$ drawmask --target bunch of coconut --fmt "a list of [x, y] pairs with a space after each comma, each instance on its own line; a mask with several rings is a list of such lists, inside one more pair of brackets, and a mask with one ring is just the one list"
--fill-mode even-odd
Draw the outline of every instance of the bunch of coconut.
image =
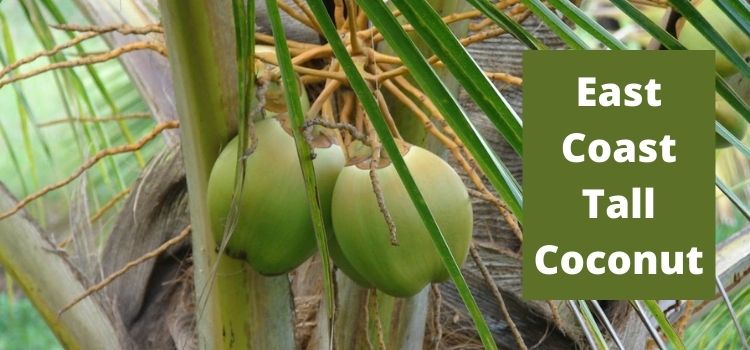
[[[426, 228], [387, 155], [373, 157], [372, 148], [357, 140], [343, 146], [338, 131], [316, 124], [309, 133], [309, 141], [315, 155], [314, 162], [319, 198], [327, 228], [331, 259], [350, 278], [364, 287], [374, 287], [392, 296], [407, 297], [417, 293], [430, 283], [442, 282], [448, 278], [448, 274]], [[280, 87], [272, 85], [268, 91], [263, 116], [254, 122], [254, 149], [246, 158], [245, 185], [238, 202], [238, 215], [231, 237], [227, 243], [225, 253], [232, 257], [246, 260], [253, 269], [264, 275], [276, 275], [290, 272], [316, 252], [315, 236], [302, 173]], [[401, 153], [457, 261], [462, 264], [468, 253], [473, 223], [471, 202], [464, 184], [454, 169], [434, 153], [417, 146], [399, 142]], [[213, 166], [208, 185], [208, 201], [212, 227], [217, 244], [222, 241], [233, 194], [239, 141], [235, 138], [226, 145]], [[390, 236], [394, 233], [386, 219], [385, 207], [395, 227], [398, 244], [394, 244]], [[304, 107], [309, 108], [309, 100], [302, 90], [299, 95]], [[380, 186], [372, 186], [374, 175]], [[268, 48], [256, 48], [269, 54]]]

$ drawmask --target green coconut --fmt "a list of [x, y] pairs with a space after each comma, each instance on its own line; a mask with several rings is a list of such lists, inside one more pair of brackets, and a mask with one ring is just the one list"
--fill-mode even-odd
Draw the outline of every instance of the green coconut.
[[328, 244], [329, 254], [335, 266], [340, 270], [348, 277], [359, 285], [365, 288], [371, 288], [372, 284], [354, 268], [345, 256], [340, 247], [333, 233], [333, 229], [328, 229]]
[[[743, 139], [747, 131], [748, 123], [729, 103], [718, 95], [716, 95], [715, 110], [715, 114], [716, 120], [720, 122], [730, 133], [740, 140]], [[722, 148], [730, 146], [731, 144], [717, 133], [715, 137], [715, 143], [717, 148]]]
[[[347, 264], [358, 274], [353, 280], [362, 279], [384, 292], [397, 297], [407, 297], [416, 294], [428, 284], [442, 282], [448, 278], [448, 274], [428, 232], [392, 164], [386, 161], [380, 163], [376, 171], [387, 209], [395, 222], [399, 246], [391, 245], [389, 231], [376, 199], [369, 174], [369, 160], [354, 160], [341, 171], [334, 190], [332, 204], [332, 216], [335, 238]], [[457, 262], [461, 265], [467, 256], [472, 234], [473, 218], [471, 202], [466, 189], [460, 177], [447, 163], [434, 154], [420, 147], [404, 145], [404, 159], [438, 224]]]
[[[750, 54], [750, 38], [739, 28], [734, 23], [712, 0], [701, 0], [695, 5], [697, 9], [711, 25], [738, 53], [744, 57]], [[691, 50], [716, 50], [715, 48], [694, 26], [683, 18], [677, 22], [677, 30], [678, 40], [687, 48]], [[716, 51], [716, 70], [723, 76], [728, 76], [736, 72], [734, 65], [722, 54], [718, 51]]]
[[[304, 181], [293, 137], [285, 114], [254, 123], [258, 146], [247, 159], [244, 190], [239, 201], [239, 214], [235, 230], [226, 248], [226, 253], [231, 256], [244, 259], [258, 272], [265, 275], [274, 275], [286, 273], [298, 266], [313, 254], [316, 248], [315, 236], [307, 199]], [[222, 239], [234, 189], [238, 141], [236, 137], [223, 149], [212, 170], [208, 185], [208, 204], [214, 236], [217, 243]], [[315, 156], [314, 164], [321, 205], [325, 219], [330, 228], [330, 211], [331, 195], [338, 175], [345, 163], [343, 152], [330, 136], [320, 132], [313, 140]]]

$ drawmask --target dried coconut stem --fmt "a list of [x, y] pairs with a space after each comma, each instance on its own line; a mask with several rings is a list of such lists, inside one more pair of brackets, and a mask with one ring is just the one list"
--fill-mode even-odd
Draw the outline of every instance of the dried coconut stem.
[[519, 330], [514, 321], [513, 321], [502, 296], [497, 286], [491, 276], [491, 275], [483, 262], [474, 244], [470, 245], [470, 253], [475, 264], [480, 270], [488, 286], [490, 287], [493, 294], [500, 307], [500, 309], [509, 327], [518, 346], [522, 350], [529, 350], [525, 343]]
[[336, 25], [337, 28], [341, 28], [346, 24], [346, 20], [344, 15], [345, 9], [345, 5], [343, 0], [334, 0], [334, 17]]
[[320, 32], [319, 25], [316, 20], [314, 16], [314, 15], [311, 11], [308, 6], [307, 6], [300, 0], [293, 0], [295, 4], [304, 14], [308, 19], [311, 24], [313, 24]]
[[347, 9], [347, 21], [349, 32], [349, 38], [352, 50], [352, 55], [356, 55], [361, 52], [360, 47], [360, 42], [357, 36], [357, 30], [358, 30], [356, 21], [357, 11], [357, 7], [354, 2], [354, 0], [346, 0], [345, 4]]
[[36, 192], [20, 200], [14, 207], [7, 211], [0, 214], [0, 220], [4, 219], [18, 212], [29, 203], [52, 191], [60, 188], [70, 183], [90, 168], [94, 166], [98, 161], [105, 157], [118, 154], [133, 152], [140, 149], [166, 129], [171, 129], [179, 127], [179, 122], [175, 120], [160, 123], [146, 135], [135, 143], [121, 146], [117, 146], [101, 150], [92, 157], [88, 159], [71, 175], [67, 178], [47, 186]]
[[318, 114], [321, 110], [324, 103], [331, 98], [334, 93], [341, 87], [342, 83], [340, 80], [328, 79], [325, 86], [318, 96], [309, 109], [306, 113], [306, 117], [310, 118]]
[[104, 62], [118, 57], [126, 53], [141, 50], [152, 50], [164, 56], [167, 55], [166, 47], [160, 43], [143, 41], [145, 42], [134, 42], [104, 53], [85, 56], [73, 60], [56, 62], [51, 64], [40, 67], [31, 71], [1, 80], [0, 81], [0, 88], [12, 83], [44, 73], [53, 70], [94, 64]]
[[375, 349], [370, 338], [369, 329], [370, 331], [370, 321], [371, 317], [370, 308], [370, 291], [368, 290], [365, 299], [365, 303], [363, 304], [364, 318], [364, 323], [361, 325], [363, 326], [361, 330], [364, 335], [365, 341], [368, 349]]
[[368, 296], [369, 314], [373, 319], [375, 324], [376, 334], [378, 342], [378, 350], [387, 350], [386, 343], [385, 345], [383, 326], [381, 321], [378, 303], [377, 298], [377, 289], [370, 289], [368, 292]]
[[312, 126], [317, 125], [332, 129], [343, 130], [347, 131], [354, 139], [362, 141], [364, 143], [368, 143], [368, 138], [362, 133], [353, 125], [339, 122], [334, 122], [318, 118], [310, 119], [305, 121], [302, 126], [305, 136], [309, 144], [312, 139]]
[[[397, 229], [394, 221], [387, 207], [382, 189], [377, 174], [377, 167], [379, 163], [381, 155], [381, 146], [376, 137], [370, 137], [370, 146], [372, 150], [372, 153], [369, 165], [369, 176], [371, 180], [372, 186], [380, 212], [383, 216], [389, 231], [390, 237], [390, 244], [393, 246], [399, 246], [399, 243], [397, 235]], [[367, 120], [368, 134], [373, 135], [372, 125]]]
[[[290, 40], [286, 43], [288, 43], [289, 49], [291, 54], [296, 56], [308, 50], [321, 47], [319, 45], [300, 42]], [[275, 41], [273, 38], [273, 36], [257, 32], [255, 34], [256, 43], [260, 44], [269, 45], [275, 45]]]
[[380, 107], [381, 111], [390, 130], [392, 134], [396, 139], [403, 140], [403, 139], [397, 127], [394, 119], [391, 113], [384, 96], [381, 91], [376, 89], [374, 90], [374, 94], [376, 97]]
[[[345, 124], [349, 124], [353, 118], [353, 113], [355, 112], [356, 102], [357, 102], [356, 97], [351, 91], [347, 91], [342, 94], [341, 93], [342, 105], [339, 111], [339, 120]], [[344, 136], [344, 144], [347, 145], [351, 142], [352, 137], [349, 133]], [[354, 129], [356, 130], [356, 126]]]
[[91, 217], [89, 221], [92, 223], [94, 223], [98, 220], [110, 209], [118, 202], [125, 197], [131, 192], [131, 188], [126, 188], [118, 193], [114, 196], [106, 203], [95, 213]]
[[72, 24], [53, 24], [49, 27], [60, 30], [78, 32], [94, 32], [100, 34], [104, 34], [112, 32], [117, 32], [124, 35], [136, 34], [137, 35], [143, 35], [153, 33], [164, 33], [163, 28], [160, 23], [151, 23], [143, 26], [135, 27], [126, 24], [99, 26]]
[[359, 11], [357, 18], [357, 24], [359, 28], [367, 28], [369, 20], [366, 15], [365, 11]]
[[69, 31], [86, 32], [77, 36], [64, 43], [57, 45], [50, 49], [38, 52], [20, 59], [3, 68], [0, 72], [0, 77], [4, 76], [10, 72], [41, 57], [47, 57], [55, 55], [65, 49], [75, 46], [84, 41], [97, 36], [115, 31], [125, 35], [134, 34], [163, 33], [162, 27], [158, 24], [151, 24], [140, 27], [132, 27], [128, 25], [94, 26], [86, 26], [71, 24], [61, 24], [57, 25], [51, 25], [52, 28]]
[[[326, 70], [316, 69], [310, 68], [295, 64], [293, 67], [294, 71], [299, 74], [309, 75], [322, 77], [328, 79], [333, 79], [338, 80], [342, 82], [348, 82], [346, 75], [342, 72], [334, 72]], [[271, 55], [261, 54], [256, 54], [256, 58], [265, 63], [272, 64], [270, 65], [278, 66], [278, 63], [275, 57]], [[280, 71], [276, 70], [275, 75], [280, 75]]]
[[558, 329], [563, 330], [563, 325], [562, 320], [557, 307], [552, 300], [547, 300], [546, 302], [550, 310], [553, 322]]
[[435, 332], [433, 339], [433, 350], [439, 350], [442, 339], [443, 333], [442, 325], [441, 320], [441, 309], [443, 300], [438, 284], [431, 284], [431, 291], [435, 299], [433, 303], [434, 307], [433, 312], [433, 321]]

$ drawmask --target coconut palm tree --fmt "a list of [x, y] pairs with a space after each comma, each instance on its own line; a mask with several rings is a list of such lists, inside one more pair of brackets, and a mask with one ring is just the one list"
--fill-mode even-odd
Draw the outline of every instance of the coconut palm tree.
[[[19, 0], [16, 5], [44, 50], [18, 59], [13, 51], [14, 36], [6, 18], [0, 89], [15, 90], [25, 145], [35, 137], [40, 146], [24, 148], [26, 158], [45, 157], [45, 164], [62, 164], [33, 114], [36, 96], [21, 86], [47, 71], [66, 107], [65, 120], [48, 122], [69, 125], [76, 166], [53, 167], [60, 175], [16, 166], [11, 188], [24, 188], [17, 200], [5, 187], [0, 194], [0, 262], [36, 306], [62, 344], [70, 348], [197, 348], [310, 349], [533, 348], [642, 348], [648, 343], [685, 348], [680, 336], [695, 304], [691, 300], [674, 308], [664, 301], [531, 301], [520, 298], [520, 248], [523, 241], [521, 179], [521, 54], [524, 50], [626, 48], [622, 41], [569, 1], [408, 0], [180, 1], [170, 0], [74, 1], [83, 18], [66, 18], [60, 4], [46, 0]], [[378, 223], [383, 252], [399, 241], [398, 227], [405, 226], [400, 204], [413, 209], [409, 223], [428, 233], [418, 253], [430, 257], [444, 278], [396, 280], [395, 274], [411, 269], [407, 264], [389, 268], [394, 277], [355, 282], [364, 263], [342, 257], [331, 229], [329, 205], [319, 162], [326, 152], [311, 139], [318, 131], [343, 147], [350, 161], [364, 148], [367, 157], [360, 170], [369, 176], [363, 196], [342, 197], [340, 206], [355, 207], [372, 195], [372, 222]], [[750, 120], [745, 84], [750, 68], [740, 56], [750, 48], [742, 46], [750, 31], [750, 9], [746, 1], [716, 0], [709, 13], [685, 0], [646, 1], [642, 8], [670, 8], [659, 25], [626, 0], [611, 0], [611, 4], [651, 36], [651, 49], [685, 49], [675, 38], [695, 30], [695, 42], [682, 41], [690, 49], [715, 49], [722, 62], [716, 88], [737, 120]], [[463, 180], [473, 208], [473, 236], [465, 242], [466, 264], [429, 193], [401, 140], [443, 157]], [[247, 258], [262, 255], [275, 263], [302, 239], [289, 239], [280, 245], [240, 242], [242, 232], [269, 213], [274, 201], [281, 202], [283, 227], [302, 217], [308, 253], [292, 253], [300, 261], [284, 267]], [[748, 233], [740, 233], [726, 242], [726, 267], [716, 272], [719, 289], [749, 263], [739, 252]], [[298, 156], [290, 171], [274, 173], [273, 179], [299, 186], [293, 199], [283, 185], [258, 186], [258, 177], [281, 168], [283, 147]], [[750, 156], [741, 128], [732, 130], [717, 122], [717, 134], [740, 155]], [[286, 139], [264, 146], [265, 118], [278, 113], [286, 119], [275, 129]], [[246, 196], [257, 191], [267, 198], [262, 213], [253, 218], [243, 207]], [[750, 218], [742, 198], [717, 177], [717, 186], [738, 210]], [[394, 204], [395, 192], [387, 176], [403, 183], [402, 203]], [[212, 171], [219, 156], [226, 165], [218, 181]], [[49, 59], [48, 65], [18, 69], [39, 57]], [[133, 86], [141, 98], [130, 106], [124, 99]], [[273, 163], [253, 163], [267, 149]], [[67, 188], [65, 196], [44, 199], [59, 188]], [[223, 185], [223, 196], [216, 195], [210, 181]], [[83, 46], [99, 37], [107, 45]], [[382, 171], [380, 159], [393, 169], [389, 175]], [[273, 222], [259, 231], [275, 231]], [[359, 267], [347, 271], [347, 259]], [[736, 342], [744, 338], [738, 325]]]

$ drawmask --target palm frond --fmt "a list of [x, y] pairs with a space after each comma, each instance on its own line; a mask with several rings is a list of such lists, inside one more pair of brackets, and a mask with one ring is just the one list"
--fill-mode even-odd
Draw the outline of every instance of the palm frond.
[[568, 45], [571, 49], [589, 50], [590, 48], [586, 42], [582, 39], [565, 23], [540, 0], [522, 0], [524, 4], [532, 10], [537, 17], [538, 17]]
[[[102, 97], [110, 109], [112, 115], [120, 115], [120, 110], [112, 95], [111, 95], [96, 69], [90, 65], [86, 65], [85, 69], [91, 78]], [[45, 8], [49, 11], [57, 23], [61, 24], [65, 23], [65, 17], [56, 4], [50, 0], [43, 0], [42, 3]], [[119, 120], [117, 124], [128, 143], [133, 143], [134, 139], [133, 135], [127, 124]], [[133, 153], [140, 167], [144, 167], [145, 163], [143, 156], [139, 150]], [[86, 53], [81, 44], [75, 46], [76, 52], [80, 54]], [[74, 37], [73, 33], [67, 32], [67, 35], [70, 39]]]
[[628, 48], [619, 40], [613, 36], [592, 18], [586, 14], [580, 9], [568, 0], [550, 0], [551, 4], [568, 18], [585, 31], [593, 36], [607, 47], [614, 50], [624, 50]]

